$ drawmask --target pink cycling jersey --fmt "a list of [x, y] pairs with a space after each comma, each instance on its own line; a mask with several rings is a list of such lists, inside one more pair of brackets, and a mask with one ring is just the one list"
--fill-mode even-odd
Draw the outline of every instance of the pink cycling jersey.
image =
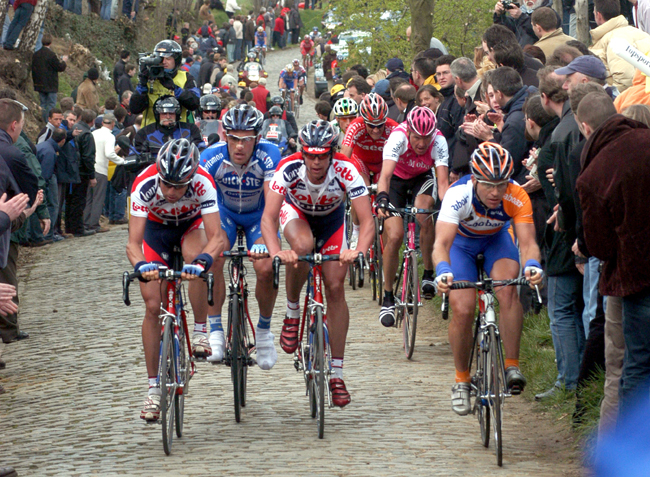
[[383, 161], [389, 160], [397, 162], [394, 172], [394, 175], [402, 179], [410, 179], [430, 171], [435, 175], [435, 167], [442, 166], [448, 167], [449, 156], [447, 144], [446, 140], [443, 134], [437, 129], [434, 133], [434, 138], [424, 155], [417, 155], [409, 143], [406, 123], [402, 123], [393, 130], [384, 146], [383, 155]]
[[387, 140], [392, 132], [398, 125], [393, 119], [387, 119], [384, 132], [379, 140], [375, 140], [370, 137], [367, 132], [364, 119], [360, 117], [353, 120], [349, 125], [346, 131], [342, 144], [352, 148], [352, 154], [355, 158], [364, 163], [371, 172], [378, 174], [381, 172], [383, 151]]

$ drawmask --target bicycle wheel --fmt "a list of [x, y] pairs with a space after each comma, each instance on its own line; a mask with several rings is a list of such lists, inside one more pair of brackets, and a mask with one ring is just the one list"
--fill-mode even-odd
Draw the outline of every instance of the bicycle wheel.
[[240, 311], [239, 316], [241, 317], [240, 324], [241, 354], [242, 365], [240, 372], [240, 401], [241, 407], [245, 407], [246, 403], [247, 380], [248, 360], [250, 350], [248, 345], [250, 341], [249, 339], [247, 318], [243, 309], [243, 305], [240, 305]]
[[325, 388], [325, 366], [324, 335], [322, 309], [317, 308], [315, 313], [316, 315], [314, 338], [314, 353], [315, 357], [314, 361], [315, 367], [316, 408], [317, 414], [318, 437], [323, 439], [324, 430]]
[[414, 349], [417, 327], [418, 303], [418, 295], [419, 285], [417, 263], [417, 259], [414, 251], [409, 253], [407, 260], [406, 283], [406, 289], [402, 291], [404, 304], [403, 315], [403, 334], [404, 348], [407, 359], [411, 359]]
[[503, 366], [501, 362], [499, 350], [500, 345], [500, 341], [494, 329], [495, 328], [489, 328], [489, 340], [490, 368], [486, 370], [490, 375], [490, 389], [491, 403], [490, 403], [493, 425], [495, 450], [498, 466], [502, 466], [502, 409], [504, 397], [503, 392], [502, 372]]
[[377, 287], [377, 277], [375, 256], [374, 247], [374, 242], [368, 253], [367, 258], [368, 263], [369, 267], [369, 278], [371, 286], [372, 292], [372, 300], [375, 301], [379, 296], [379, 291]]
[[174, 347], [172, 333], [172, 321], [169, 317], [165, 319], [159, 374], [160, 372], [161, 406], [161, 418], [164, 452], [170, 456], [173, 438], [175, 415], [176, 368], [174, 354]]
[[381, 241], [381, 236], [379, 233], [379, 223], [377, 218], [375, 216], [375, 233], [374, 250], [376, 267], [377, 281], [377, 286], [378, 290], [377, 294], [378, 298], [378, 303], [381, 308], [382, 305], [382, 296], [384, 291], [383, 262], [382, 246]]
[[481, 441], [484, 447], [488, 448], [490, 439], [490, 413], [487, 399], [483, 398], [488, 394], [486, 383], [486, 369], [489, 369], [488, 364], [489, 354], [483, 351], [480, 344], [484, 338], [480, 331], [476, 338], [474, 346], [476, 355], [476, 372], [472, 383], [476, 386], [477, 393], [475, 405], [481, 433]]
[[179, 350], [179, 358], [178, 363], [179, 369], [180, 383], [183, 384], [182, 394], [176, 394], [175, 412], [176, 422], [176, 433], [177, 437], [182, 438], [184, 414], [184, 401], [189, 389], [189, 383], [191, 372], [191, 363], [187, 347], [186, 338], [183, 328], [181, 327], [178, 334]]
[[240, 422], [241, 418], [241, 391], [242, 367], [243, 367], [241, 327], [239, 322], [240, 318], [239, 314], [240, 310], [238, 297], [236, 295], [231, 297], [229, 305], [229, 312], [231, 335], [231, 377], [233, 385], [234, 409], [236, 422]]

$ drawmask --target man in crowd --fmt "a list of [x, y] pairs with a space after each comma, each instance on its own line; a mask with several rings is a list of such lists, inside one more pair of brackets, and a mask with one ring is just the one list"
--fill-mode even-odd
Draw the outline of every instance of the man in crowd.
[[94, 187], [98, 184], [95, 175], [95, 158], [96, 148], [94, 138], [90, 128], [94, 126], [95, 112], [89, 109], [84, 109], [74, 129], [80, 131], [75, 140], [79, 155], [79, 183], [72, 184], [66, 192], [65, 226], [66, 232], [78, 237], [94, 235], [97, 231], [84, 228], [84, 208], [86, 204], [87, 191], [89, 187]]
[[125, 68], [124, 72], [117, 81], [117, 85], [116, 90], [120, 99], [124, 93], [124, 92], [129, 91], [133, 92], [134, 90], [131, 79], [135, 75], [136, 69], [135, 65], [127, 64]]
[[37, 145], [49, 139], [51, 136], [54, 130], [60, 127], [63, 120], [63, 115], [60, 109], [56, 108], [51, 108], [48, 114], [48, 120], [44, 128], [40, 131], [37, 141]]
[[97, 82], [99, 78], [99, 71], [94, 66], [88, 70], [86, 79], [80, 84], [77, 90], [77, 104], [84, 109], [89, 109], [94, 111], [96, 115], [99, 111], [99, 107], [100, 103], [99, 96], [97, 89]]
[[563, 33], [562, 29], [557, 24], [557, 16], [554, 10], [548, 7], [542, 7], [535, 10], [531, 16], [532, 27], [535, 34], [539, 39], [534, 45], [540, 48], [548, 59], [551, 56], [557, 47], [575, 39]]
[[42, 40], [43, 47], [35, 53], [32, 58], [32, 77], [34, 84], [34, 88], [39, 94], [43, 120], [47, 122], [49, 110], [55, 107], [57, 99], [57, 93], [59, 88], [58, 73], [65, 71], [68, 59], [67, 55], [62, 56], [61, 59], [49, 48], [52, 42], [52, 36], [48, 33], [44, 33]]
[[59, 209], [58, 196], [58, 188], [56, 167], [60, 148], [66, 143], [66, 133], [63, 129], [55, 128], [48, 139], [42, 142], [37, 145], [37, 157], [41, 167], [41, 175], [45, 182], [45, 197], [51, 225], [49, 232], [44, 235], [45, 241], [59, 241], [63, 237], [54, 235], [54, 224], [56, 223]]
[[120, 57], [114, 66], [113, 73], [112, 73], [115, 91], [116, 91], [119, 97], [121, 94], [118, 87], [118, 82], [121, 77], [126, 71], [126, 66], [130, 59], [130, 52], [127, 50], [121, 50]]

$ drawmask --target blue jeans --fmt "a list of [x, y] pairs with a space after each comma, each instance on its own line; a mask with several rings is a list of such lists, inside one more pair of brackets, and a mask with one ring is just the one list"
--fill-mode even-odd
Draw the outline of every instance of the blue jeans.
[[2, 35], [0, 40], [0, 44], [4, 44], [9, 28], [9, 26], [11, 22], [8, 15], [6, 15], [4, 21], [2, 29]]
[[564, 34], [574, 37], [575, 39], [577, 35], [577, 17], [576, 13], [570, 13], [563, 9], [562, 28]]
[[634, 406], [637, 398], [648, 400], [650, 391], [650, 287], [641, 292], [623, 298], [623, 331], [625, 343], [625, 353], [619, 391], [619, 414], [623, 414]]
[[236, 39], [234, 55], [234, 60], [239, 61], [237, 60], [241, 60], [241, 55], [242, 49], [243, 39]]
[[15, 11], [14, 17], [9, 27], [5, 41], [4, 46], [10, 48], [14, 48], [17, 40], [22, 30], [28, 22], [34, 9], [33, 5], [26, 3], [22, 3]]
[[100, 17], [105, 20], [111, 20], [112, 0], [102, 0], [101, 2]]
[[42, 47], [42, 39], [44, 31], [44, 26], [45, 20], [43, 20], [34, 48], [34, 52], [35, 52], [39, 51]]
[[44, 122], [47, 124], [49, 111], [55, 107], [57, 99], [57, 93], [55, 92], [49, 93], [45, 93], [39, 92], [40, 102]]
[[82, 13], [82, 0], [64, 0], [64, 4], [63, 7], [64, 9], [76, 14], [81, 15]]
[[54, 226], [56, 223], [59, 209], [58, 196], [58, 188], [57, 177], [53, 174], [47, 182], [45, 190], [45, 195], [48, 211], [50, 216], [51, 224], [50, 230], [44, 239], [53, 239]]
[[234, 60], [234, 56], [235, 44], [230, 43], [226, 45], [227, 58], [228, 62], [228, 63], [232, 63]]
[[584, 308], [582, 316], [585, 335], [588, 339], [589, 327], [590, 322], [595, 318], [596, 314], [598, 294], [598, 284], [600, 275], [598, 270], [600, 262], [600, 260], [594, 257], [590, 257], [588, 263], [584, 266], [583, 287], [583, 296]]
[[575, 389], [577, 383], [585, 341], [585, 334], [582, 319], [583, 304], [582, 299], [582, 286], [583, 278], [581, 274], [577, 271], [548, 277], [548, 311], [550, 319], [550, 325], [557, 361], [558, 375], [555, 385], [561, 387], [563, 383], [566, 389]]
[[108, 202], [108, 215], [109, 220], [114, 221], [123, 220], [125, 216], [126, 209], [127, 195], [127, 189], [123, 189], [121, 193], [117, 193], [111, 184], [109, 183], [107, 194]]

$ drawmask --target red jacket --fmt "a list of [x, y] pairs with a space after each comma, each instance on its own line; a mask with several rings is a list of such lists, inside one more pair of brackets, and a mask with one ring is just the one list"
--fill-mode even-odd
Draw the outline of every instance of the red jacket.
[[256, 23], [256, 25], [257, 27], [262, 26], [264, 29], [266, 26], [266, 22], [265, 22], [263, 14], [260, 14], [257, 18]]
[[15, 10], [22, 4], [30, 4], [34, 6], [35, 7], [37, 3], [37, 0], [15, 0], [14, 4], [13, 5]]
[[285, 29], [285, 25], [284, 21], [282, 17], [276, 17], [275, 22], [274, 31], [279, 32], [282, 36], [284, 33]]
[[270, 93], [263, 85], [259, 85], [252, 89], [253, 98], [256, 104], [257, 109], [264, 114], [267, 112], [267, 99], [270, 95]]

